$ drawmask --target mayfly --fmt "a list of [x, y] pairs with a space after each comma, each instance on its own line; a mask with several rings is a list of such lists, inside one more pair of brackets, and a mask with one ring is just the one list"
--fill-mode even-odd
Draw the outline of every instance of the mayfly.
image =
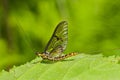
[[41, 53], [37, 52], [37, 55], [41, 57], [42, 57], [43, 60], [57, 61], [64, 60], [66, 58], [73, 56], [74, 56], [78, 53], [73, 53], [75, 52], [64, 55], [62, 54], [63, 52], [66, 48], [67, 43], [68, 39], [68, 23], [65, 21], [63, 21], [59, 23], [55, 29], [53, 34], [49, 41], [48, 42], [43, 53]]

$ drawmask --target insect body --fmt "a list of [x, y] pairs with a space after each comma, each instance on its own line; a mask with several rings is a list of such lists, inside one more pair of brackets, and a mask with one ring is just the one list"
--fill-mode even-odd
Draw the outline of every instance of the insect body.
[[37, 52], [37, 55], [43, 58], [43, 60], [47, 60], [54, 61], [64, 60], [64, 59], [75, 55], [78, 53], [71, 53], [64, 55], [62, 54], [63, 52], [66, 48], [67, 43], [68, 39], [68, 23], [65, 21], [63, 21], [59, 23], [55, 29], [53, 34], [45, 48], [44, 52], [42, 53]]

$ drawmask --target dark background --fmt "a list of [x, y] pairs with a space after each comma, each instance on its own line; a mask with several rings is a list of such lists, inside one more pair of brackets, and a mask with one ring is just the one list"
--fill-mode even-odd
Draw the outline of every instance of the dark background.
[[115, 55], [120, 55], [120, 49], [119, 51], [120, 45], [120, 0], [68, 0], [1, 0], [0, 3], [0, 70], [4, 69], [8, 70], [10, 68], [14, 65], [19, 65], [24, 63], [30, 61], [36, 57], [35, 52], [37, 51], [42, 52], [44, 49], [54, 30], [54, 29], [59, 22], [64, 20], [68, 21], [69, 25], [69, 35], [68, 33], [69, 39], [68, 44], [65, 53], [73, 52], [77, 52], [89, 54], [97, 54], [101, 53], [106, 56]]

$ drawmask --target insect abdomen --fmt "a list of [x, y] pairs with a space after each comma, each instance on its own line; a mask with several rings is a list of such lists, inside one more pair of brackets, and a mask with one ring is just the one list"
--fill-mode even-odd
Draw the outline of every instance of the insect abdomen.
[[48, 60], [54, 61], [58, 61], [63, 60], [66, 58], [77, 55], [78, 53], [73, 52], [62, 56], [51, 58], [48, 57]]

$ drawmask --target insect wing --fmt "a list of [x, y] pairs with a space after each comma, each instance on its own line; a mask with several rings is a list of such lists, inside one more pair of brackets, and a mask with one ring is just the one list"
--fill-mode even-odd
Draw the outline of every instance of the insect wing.
[[68, 39], [68, 23], [65, 21], [63, 21], [59, 23], [54, 31], [54, 32], [46, 47], [44, 51], [46, 53], [52, 56], [56, 53], [58, 55], [59, 54], [60, 55], [66, 48], [67, 43]]

